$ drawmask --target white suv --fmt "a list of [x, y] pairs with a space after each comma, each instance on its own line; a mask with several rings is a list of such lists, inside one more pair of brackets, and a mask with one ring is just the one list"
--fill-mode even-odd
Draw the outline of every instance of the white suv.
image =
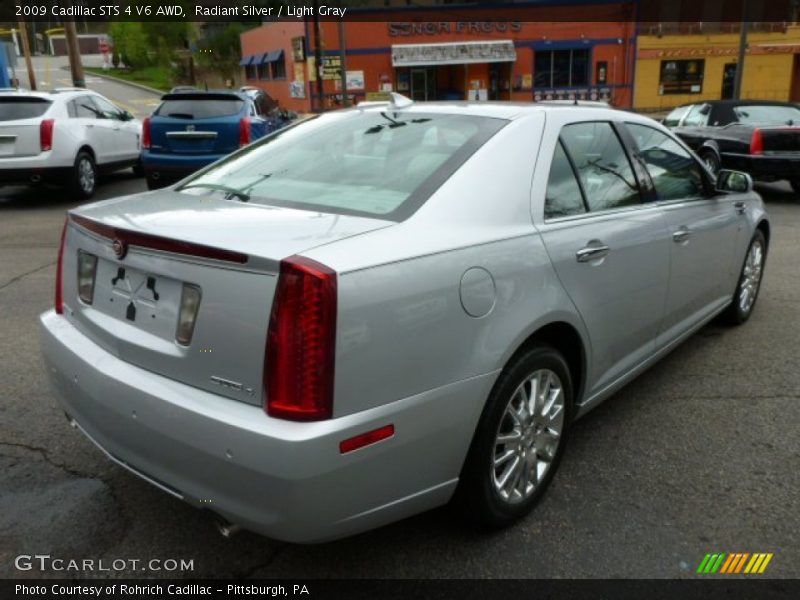
[[94, 193], [98, 174], [131, 167], [138, 172], [141, 134], [141, 122], [96, 92], [84, 89], [71, 88], [50, 93], [18, 90], [0, 93], [0, 184], [16, 182], [31, 183], [50, 182], [68, 185], [80, 199], [90, 198]]

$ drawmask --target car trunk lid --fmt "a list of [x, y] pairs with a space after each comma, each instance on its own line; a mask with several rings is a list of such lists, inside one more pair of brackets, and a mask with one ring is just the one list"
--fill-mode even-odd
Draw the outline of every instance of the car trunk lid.
[[782, 127], [763, 127], [759, 128], [762, 136], [762, 146], [764, 154], [800, 154], [800, 127], [780, 126]]
[[43, 116], [48, 110], [52, 104], [48, 99], [32, 96], [10, 95], [12, 96], [0, 96], [0, 159], [5, 158], [36, 155], [40, 153], [40, 127]]
[[[208, 197], [196, 197], [175, 192], [160, 192], [86, 206], [71, 213], [63, 264], [66, 315], [91, 339], [121, 359], [159, 374], [233, 399], [257, 405], [263, 402], [262, 378], [266, 335], [281, 259], [317, 246], [390, 225], [388, 221], [246, 204]], [[183, 295], [187, 286], [199, 289], [200, 297], [190, 344], [180, 344], [176, 337]], [[93, 296], [90, 304], [79, 299], [77, 275], [80, 251], [97, 257]]]

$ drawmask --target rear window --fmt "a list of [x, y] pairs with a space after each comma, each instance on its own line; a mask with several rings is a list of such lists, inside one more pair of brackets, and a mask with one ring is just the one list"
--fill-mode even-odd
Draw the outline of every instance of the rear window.
[[240, 113], [245, 101], [234, 96], [207, 96], [191, 94], [183, 94], [179, 97], [166, 97], [154, 114], [161, 116], [188, 119], [201, 119], [234, 116]]
[[792, 106], [768, 105], [743, 105], [734, 107], [734, 112], [739, 122], [747, 124], [771, 124], [800, 125], [800, 109]]
[[[361, 215], [398, 221], [408, 217], [485, 142], [505, 124], [506, 120], [462, 115], [354, 111], [322, 116], [280, 131], [218, 163], [207, 172], [189, 181], [187, 185], [205, 184], [222, 186], [249, 194], [252, 202], [333, 213]], [[188, 193], [203, 194], [209, 190], [193, 189]]]
[[5, 121], [34, 118], [42, 116], [48, 109], [51, 105], [50, 101], [43, 98], [33, 97], [0, 97], [0, 121]]
[[676, 108], [667, 115], [663, 120], [663, 124], [668, 127], [673, 127], [677, 126], [680, 122], [681, 118], [686, 114], [691, 107], [691, 104], [686, 106], [681, 106]]

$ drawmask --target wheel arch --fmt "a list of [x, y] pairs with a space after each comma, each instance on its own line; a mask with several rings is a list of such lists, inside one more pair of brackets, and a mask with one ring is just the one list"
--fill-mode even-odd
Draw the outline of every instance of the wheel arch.
[[83, 143], [78, 149], [76, 153], [76, 159], [81, 152], [85, 152], [89, 154], [97, 166], [97, 161], [96, 154], [93, 149], [90, 145]]
[[770, 229], [770, 225], [767, 219], [761, 219], [756, 226], [756, 230], [758, 230], [762, 232], [764, 236], [767, 247], [767, 251], [769, 248], [771, 231]]

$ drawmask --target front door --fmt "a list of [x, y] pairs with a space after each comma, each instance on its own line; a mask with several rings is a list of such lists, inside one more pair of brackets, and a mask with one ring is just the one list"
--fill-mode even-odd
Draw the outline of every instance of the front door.
[[432, 80], [433, 70], [426, 68], [412, 68], [410, 71], [411, 93], [412, 100], [417, 101], [425, 101], [433, 99], [433, 93], [435, 88], [435, 84]]
[[721, 99], [732, 99], [734, 94], [734, 84], [736, 73], [736, 63], [726, 63], [723, 68]]

